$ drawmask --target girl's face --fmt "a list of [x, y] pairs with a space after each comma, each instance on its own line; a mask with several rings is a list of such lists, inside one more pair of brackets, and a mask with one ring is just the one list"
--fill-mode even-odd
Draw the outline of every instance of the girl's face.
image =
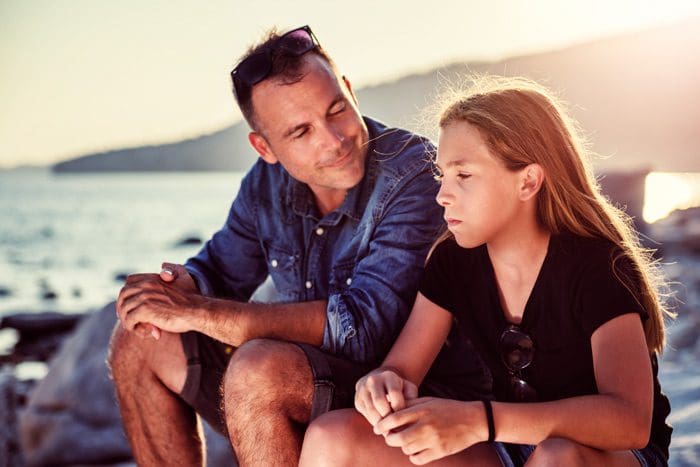
[[521, 205], [519, 197], [520, 171], [510, 171], [489, 150], [477, 127], [463, 121], [454, 121], [440, 130], [438, 153], [436, 164], [441, 185], [436, 201], [446, 210], [444, 216], [449, 229], [454, 235], [458, 244], [465, 248], [472, 248], [493, 241], [506, 232], [517, 216]]

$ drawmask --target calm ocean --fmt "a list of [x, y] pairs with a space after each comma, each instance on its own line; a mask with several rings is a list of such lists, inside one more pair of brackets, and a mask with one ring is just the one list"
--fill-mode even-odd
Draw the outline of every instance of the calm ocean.
[[[199, 245], [176, 246], [184, 237], [197, 237], [205, 240], [223, 225], [231, 202], [237, 192], [242, 173], [176, 173], [63, 175], [55, 176], [48, 171], [0, 171], [0, 316], [11, 313], [53, 310], [67, 312], [81, 312], [103, 305], [114, 298], [121, 287], [121, 281], [116, 279], [118, 274], [142, 271], [158, 271], [162, 261], [182, 262], [199, 250]], [[45, 298], [52, 291], [56, 298]]]
[[[40, 170], [22, 171], [0, 171], [0, 317], [9, 313], [46, 311], [81, 312], [102, 306], [115, 297], [121, 287], [117, 275], [140, 271], [158, 271], [162, 261], [182, 262], [199, 250], [199, 245], [176, 246], [185, 237], [197, 237], [205, 240], [223, 224], [242, 177], [241, 173], [151, 173], [56, 175]], [[682, 182], [688, 186], [690, 205], [700, 205], [700, 174], [652, 174], [647, 180], [647, 205], [652, 201], [658, 206], [662, 197]]]

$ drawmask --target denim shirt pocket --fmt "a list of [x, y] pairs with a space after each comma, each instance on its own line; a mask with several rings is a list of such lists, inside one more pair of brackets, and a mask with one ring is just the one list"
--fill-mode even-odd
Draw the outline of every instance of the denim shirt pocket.
[[329, 295], [344, 293], [343, 292], [352, 285], [353, 273], [356, 263], [355, 261], [347, 261], [337, 265], [335, 265], [332, 269], [329, 285]]
[[272, 279], [278, 294], [280, 301], [298, 301], [300, 296], [301, 268], [301, 256], [290, 249], [282, 248], [264, 241], [263, 247], [268, 268], [268, 271]]

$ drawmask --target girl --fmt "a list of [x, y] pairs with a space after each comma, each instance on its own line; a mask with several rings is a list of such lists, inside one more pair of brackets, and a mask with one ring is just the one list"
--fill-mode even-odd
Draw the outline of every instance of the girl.
[[[482, 80], [481, 87], [454, 98], [441, 114], [439, 148], [435, 163], [441, 187], [436, 201], [444, 207], [448, 233], [433, 247], [411, 317], [381, 367], [362, 378], [356, 385], [355, 410], [332, 412], [314, 422], [306, 434], [300, 465], [419, 465], [434, 461], [434, 465], [599, 465], [630, 466], [667, 465], [671, 428], [664, 422], [671, 408], [658, 383], [656, 354], [664, 348], [664, 307], [660, 299], [661, 278], [630, 227], [630, 220], [602, 196], [585, 158], [586, 153], [574, 126], [548, 91], [524, 79], [491, 78]], [[468, 401], [418, 396], [418, 388], [452, 326], [472, 342], [493, 376], [493, 400]]]

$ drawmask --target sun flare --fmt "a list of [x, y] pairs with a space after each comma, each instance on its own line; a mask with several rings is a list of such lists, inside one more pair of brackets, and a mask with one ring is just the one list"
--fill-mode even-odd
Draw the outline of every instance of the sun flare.
[[652, 223], [669, 215], [673, 210], [688, 208], [700, 204], [700, 174], [692, 173], [676, 173], [654, 172], [647, 175], [645, 182], [645, 199], [643, 213], [644, 221]]

